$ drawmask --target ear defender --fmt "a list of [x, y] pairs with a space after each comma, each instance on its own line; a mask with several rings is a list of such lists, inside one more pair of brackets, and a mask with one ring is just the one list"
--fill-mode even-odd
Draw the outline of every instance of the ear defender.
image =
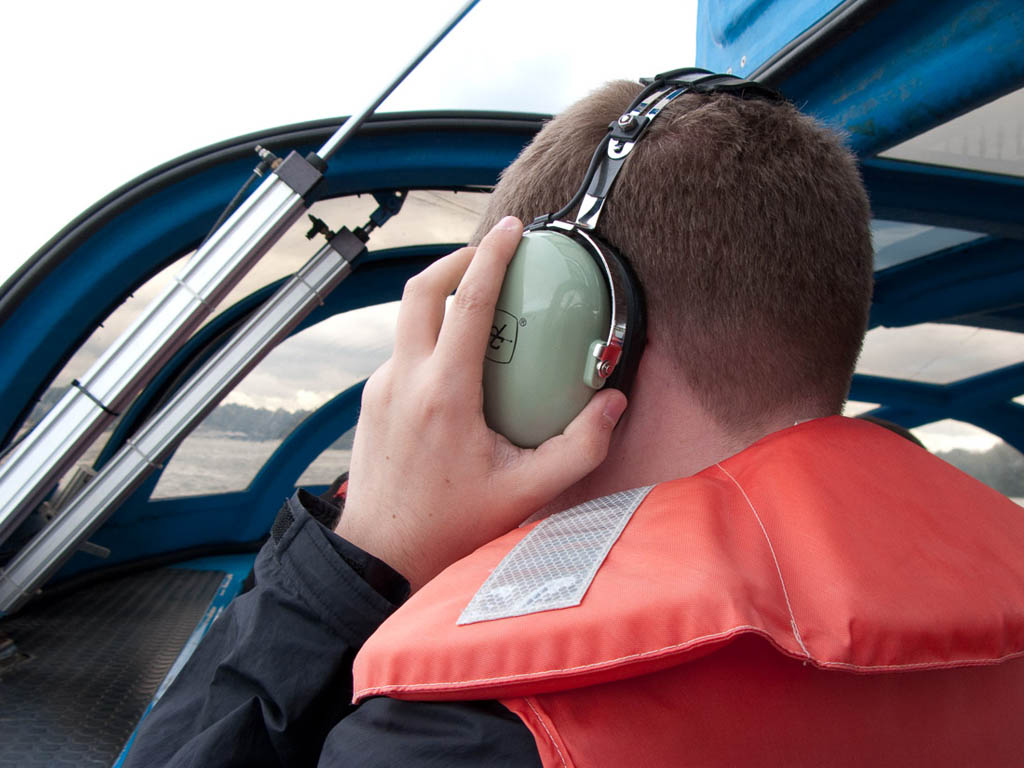
[[[563, 229], [564, 221], [526, 231], [507, 272], [498, 301], [484, 364], [484, 414], [489, 425], [520, 447], [534, 447], [562, 431], [585, 406], [596, 391], [605, 386], [614, 372], [635, 368], [622, 365], [627, 316], [642, 317], [642, 307], [630, 305], [631, 289], [623, 285], [630, 277], [613, 255], [611, 265], [589, 234]], [[632, 347], [642, 348], [642, 339]]]
[[[508, 268], [495, 311], [483, 372], [484, 414], [489, 426], [520, 447], [535, 447], [563, 431], [602, 386], [617, 387], [628, 396], [646, 341], [646, 319], [642, 290], [627, 261], [593, 234], [606, 199], [618, 174], [637, 142], [667, 104], [685, 92], [728, 92], [738, 96], [781, 100], [779, 93], [751, 81], [689, 67], [640, 81], [646, 86], [623, 114], [609, 126], [608, 134], [597, 147], [579, 190], [561, 211], [536, 218], [528, 227]], [[565, 218], [578, 205], [580, 209], [574, 222]]]

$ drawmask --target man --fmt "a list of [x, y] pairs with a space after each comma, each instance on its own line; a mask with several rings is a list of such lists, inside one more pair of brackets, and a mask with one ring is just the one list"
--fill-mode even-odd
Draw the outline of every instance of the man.
[[[951, 764], [997, 762], [1012, 753], [1012, 719], [1022, 697], [1024, 630], [1024, 526], [1014, 505], [883, 429], [838, 418], [867, 323], [872, 268], [868, 204], [853, 161], [834, 135], [789, 105], [725, 95], [686, 94], [670, 105], [636, 149], [609, 198], [598, 233], [630, 261], [644, 287], [649, 313], [648, 341], [629, 400], [615, 390], [600, 391], [563, 433], [531, 451], [517, 448], [487, 427], [482, 412], [481, 368], [498, 291], [526, 220], [557, 209], [573, 195], [594, 147], [640, 86], [610, 83], [552, 121], [504, 174], [482, 225], [480, 244], [440, 260], [406, 286], [394, 355], [366, 384], [344, 513], [306, 494], [287, 504], [256, 567], [256, 586], [223, 617], [144, 725], [129, 764], [518, 765]], [[556, 611], [531, 607], [562, 587], [543, 580], [521, 608], [481, 618], [466, 606], [493, 605], [552, 564], [584, 586], [585, 597]], [[415, 594], [382, 628], [409, 589]], [[517, 529], [531, 515], [545, 522]]]

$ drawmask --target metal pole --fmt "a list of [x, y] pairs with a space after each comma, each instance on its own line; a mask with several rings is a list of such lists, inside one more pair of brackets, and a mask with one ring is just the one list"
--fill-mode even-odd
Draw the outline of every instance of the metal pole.
[[217, 404], [254, 367], [350, 272], [354, 261], [366, 246], [348, 230], [342, 230], [267, 300], [251, 318], [234, 334], [108, 462], [67, 507], [61, 510], [47, 528], [26, 544], [0, 573], [0, 613], [13, 611], [29, 598], [40, 585], [67, 560], [128, 495]]
[[174, 280], [104, 353], [20, 443], [0, 469], [0, 542], [7, 538], [100, 433], [194, 331], [212, 309], [305, 210], [303, 196], [273, 173], [191, 258]]
[[[276, 170], [200, 248], [174, 282], [106, 352], [36, 427], [0, 467], [0, 542], [8, 537], [124, 406], [184, 342], [219, 301], [277, 241], [308, 205], [306, 197], [323, 173], [293, 151]], [[325, 161], [364, 121], [479, 1], [470, 0], [404, 69], [362, 112], [346, 121], [317, 153]]]

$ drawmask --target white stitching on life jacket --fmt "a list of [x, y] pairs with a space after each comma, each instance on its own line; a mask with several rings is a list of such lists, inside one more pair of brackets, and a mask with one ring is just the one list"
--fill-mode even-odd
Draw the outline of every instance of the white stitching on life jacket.
[[905, 671], [925, 669], [951, 669], [981, 666], [989, 666], [1024, 657], [1024, 651], [1015, 651], [998, 657], [982, 659], [959, 660], [952, 662], [937, 663], [933, 662], [919, 662], [903, 664], [883, 665], [859, 665], [847, 662], [831, 661], [815, 661], [816, 665], [822, 668], [834, 669], [843, 669], [856, 671], [869, 670], [882, 670]]
[[723, 467], [719, 462], [715, 464], [732, 482], [741, 493], [758, 522], [767, 543], [777, 571], [784, 597], [791, 621], [791, 628], [796, 641], [808, 659], [813, 658], [802, 640], [792, 607], [778, 560], [770, 538], [760, 517], [746, 492], [730, 472]]
[[[605, 667], [609, 665], [682, 649], [746, 632], [763, 637], [786, 655], [791, 655], [775, 643], [771, 634], [763, 628], [750, 625], [737, 625], [731, 629], [656, 649], [583, 665], [493, 677], [430, 683], [412, 683], [388, 684], [364, 687], [354, 692], [353, 699], [359, 700], [370, 695], [382, 695], [423, 690], [435, 690], [483, 684], [523, 682], [554, 673], [577, 672]], [[901, 671], [922, 670], [943, 670], [974, 666], [989, 666], [1024, 657], [1024, 649], [1000, 656], [977, 659], [963, 659], [944, 662], [919, 662], [895, 665], [863, 665], [834, 661], [823, 661], [810, 657], [815, 666], [822, 669], [837, 668], [855, 671], [897, 670]]]
[[708, 642], [723, 639], [748, 631], [762, 636], [773, 642], [771, 635], [761, 627], [750, 625], [737, 625], [727, 630], [698, 637], [679, 643], [648, 651], [639, 652], [611, 659], [570, 667], [556, 668], [526, 673], [519, 673], [495, 677], [433, 683], [389, 684], [381, 686], [371, 686], [354, 691], [353, 698], [360, 698], [365, 694], [383, 691], [396, 691], [410, 689], [434, 689], [476, 684], [526, 680], [554, 673], [577, 672], [605, 667], [611, 664], [616, 664], [658, 655], [667, 652], [685, 649]]
[[540, 713], [534, 705], [531, 698], [523, 698], [540, 723], [552, 745], [553, 745], [564, 768], [568, 768], [565, 758], [560, 749], [552, 734]]

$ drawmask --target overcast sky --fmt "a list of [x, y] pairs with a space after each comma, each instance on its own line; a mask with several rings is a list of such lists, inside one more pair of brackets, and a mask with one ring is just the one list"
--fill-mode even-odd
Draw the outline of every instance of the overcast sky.
[[[297, 0], [287, 3], [258, 0], [184, 0], [162, 4], [118, 0], [7, 3], [4, 10], [4, 43], [0, 48], [0, 88], [5, 117], [0, 123], [6, 184], [2, 185], [5, 243], [0, 256], [1, 282], [63, 225], [108, 192], [158, 164], [202, 146], [256, 130], [301, 121], [351, 113], [365, 106], [463, 4], [462, 0], [391, 0], [382, 3]], [[605, 5], [564, 0], [483, 0], [385, 104], [382, 110], [465, 108], [555, 112], [607, 79], [647, 75], [694, 62], [696, 1], [634, 0], [624, 12], [611, 13]]]
[[[4, 118], [0, 123], [6, 177], [2, 195], [5, 237], [0, 259], [1, 282], [64, 224], [110, 191], [152, 167], [199, 147], [263, 128], [348, 113], [365, 105], [455, 11], [464, 0], [395, 0], [385, 3], [340, 3], [335, 0], [295, 0], [286, 4], [256, 0], [183, 0], [165, 5], [111, 0], [86, 3], [60, 0], [43, 3], [14, 3], [5, 7], [5, 40], [0, 49]], [[696, 2], [635, 0], [621, 13], [601, 4], [544, 0], [484, 0], [384, 105], [383, 111], [443, 108], [464, 108], [556, 112], [600, 83], [616, 77], [635, 77], [694, 63]], [[311, 408], [365, 373], [388, 354], [392, 309], [370, 309], [357, 321], [338, 320], [306, 332], [269, 357], [231, 397], [231, 401], [266, 407]], [[941, 382], [977, 372], [1024, 358], [1020, 336], [934, 326], [922, 329], [872, 332], [861, 370]], [[375, 239], [379, 248], [407, 226], [421, 235], [431, 221], [431, 203], [445, 208], [452, 227], [472, 227], [472, 209], [460, 216], [453, 201], [424, 201], [408, 208]], [[296, 237], [281, 244], [246, 284], [267, 280], [300, 264], [307, 254]], [[983, 449], [992, 438], [949, 425], [933, 428], [934, 448], [947, 448], [950, 435]], [[108, 338], [93, 338], [77, 365], [82, 369], [127, 321], [108, 325]], [[339, 367], [315, 352], [332, 343], [353, 363]], [[316, 361], [317, 371], [302, 381], [292, 380], [297, 360]], [[83, 371], [68, 370], [64, 380]], [[152, 287], [139, 300], [156, 294]]]

